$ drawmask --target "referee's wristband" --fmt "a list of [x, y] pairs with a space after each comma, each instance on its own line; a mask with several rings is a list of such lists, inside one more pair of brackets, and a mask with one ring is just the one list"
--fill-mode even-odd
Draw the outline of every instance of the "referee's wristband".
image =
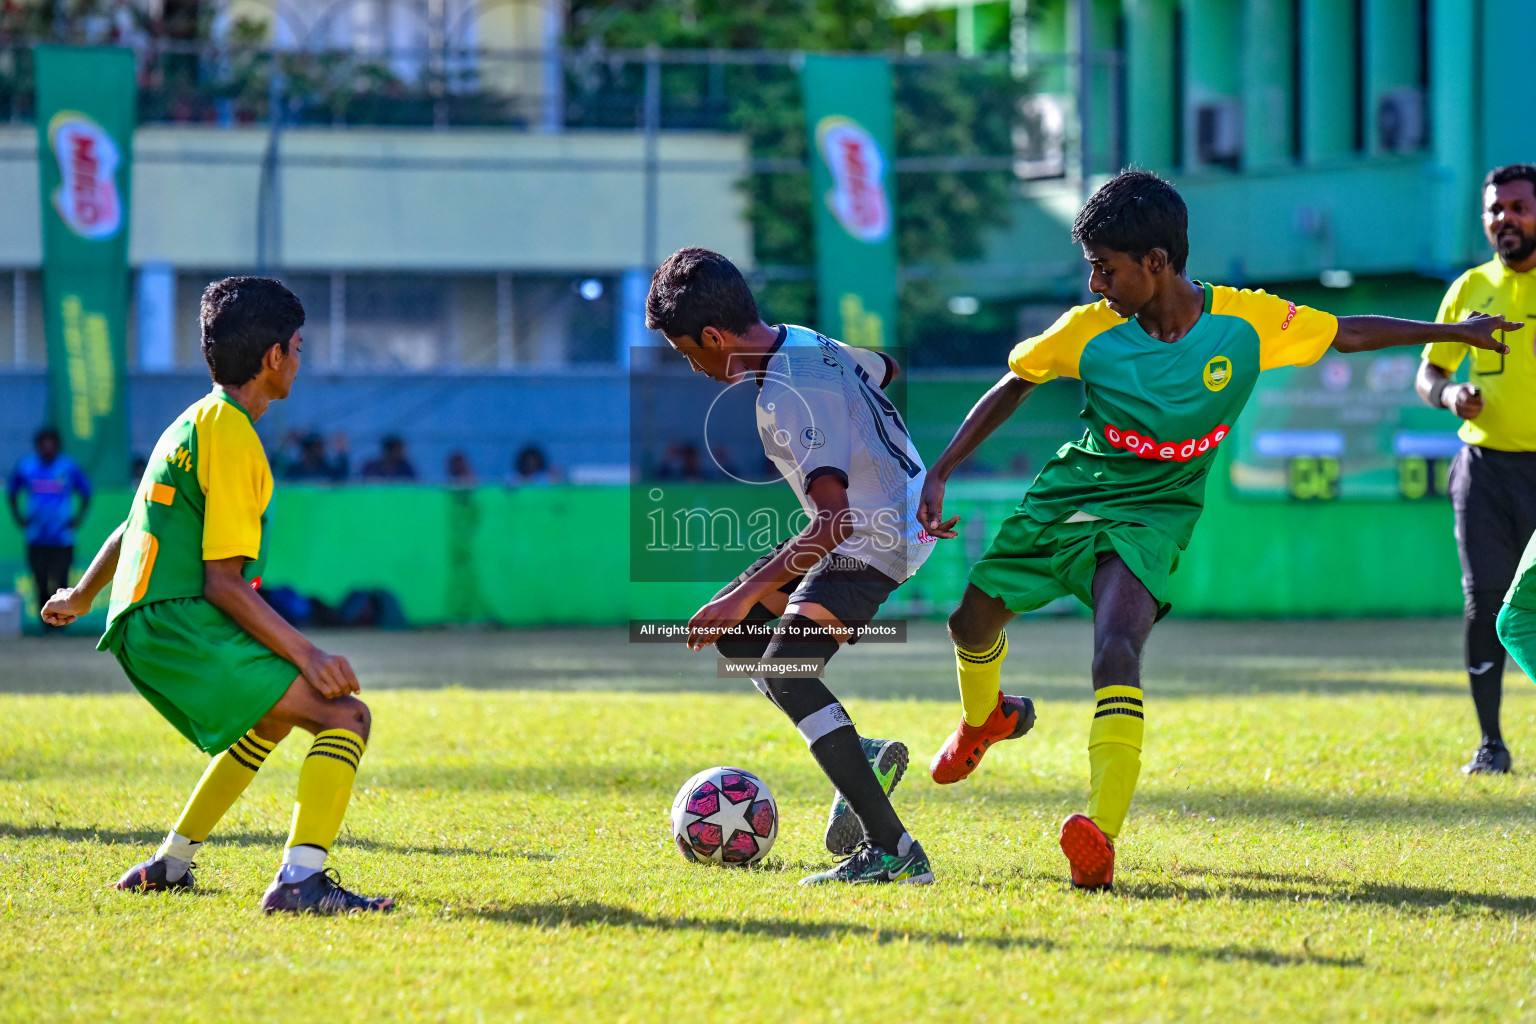
[[1432, 386], [1430, 398], [1430, 404], [1438, 408], [1444, 408], [1443, 395], [1452, 382], [1448, 379], [1442, 379]]

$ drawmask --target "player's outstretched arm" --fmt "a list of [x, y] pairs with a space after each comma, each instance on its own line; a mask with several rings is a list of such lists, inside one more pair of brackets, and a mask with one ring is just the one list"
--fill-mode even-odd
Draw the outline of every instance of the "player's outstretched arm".
[[359, 692], [360, 686], [347, 658], [320, 650], [280, 616], [254, 591], [241, 574], [246, 558], [236, 557], [205, 561], [204, 598], [227, 614], [243, 629], [275, 653], [294, 664], [314, 689], [324, 697], [333, 698]]
[[967, 415], [954, 437], [927, 473], [916, 514], [919, 524], [936, 538], [952, 538], [958, 535], [954, 528], [961, 518], [957, 515], [942, 521], [944, 495], [948, 477], [980, 444], [1013, 415], [1037, 385], [1010, 372], [1006, 374], [981, 398]]
[[689, 622], [688, 646], [698, 651], [739, 624], [756, 603], [791, 580], [806, 573], [851, 535], [855, 523], [848, 504], [847, 484], [835, 474], [825, 474], [812, 481], [807, 491], [807, 497], [816, 510], [816, 515], [798, 535], [780, 549], [772, 559], [734, 589], [699, 609]]
[[1338, 330], [1331, 347], [1344, 353], [1372, 351], [1398, 346], [1420, 346], [1439, 341], [1458, 341], [1480, 349], [1507, 353], [1509, 348], [1494, 336], [1498, 332], [1519, 330], [1524, 323], [1506, 321], [1501, 315], [1474, 314], [1460, 323], [1438, 323], [1407, 320], [1375, 315], [1344, 316], [1338, 318]]
[[104, 543], [81, 578], [74, 587], [60, 589], [46, 601], [40, 614], [44, 621], [53, 626], [67, 625], [89, 611], [97, 595], [113, 579], [119, 558], [122, 537], [126, 528], [126, 522], [117, 527]]

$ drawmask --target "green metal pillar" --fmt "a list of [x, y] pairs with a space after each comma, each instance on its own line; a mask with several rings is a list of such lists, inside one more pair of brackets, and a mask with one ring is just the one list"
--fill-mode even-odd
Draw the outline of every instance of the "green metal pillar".
[[1185, 25], [1186, 102], [1184, 142], [1186, 166], [1194, 166], [1197, 161], [1198, 147], [1198, 109], [1205, 104], [1240, 101], [1243, 92], [1242, 53], [1242, 11], [1240, 5], [1222, 0], [1186, 0], [1183, 6]]
[[1244, 166], [1251, 168], [1271, 167], [1290, 163], [1293, 157], [1292, 118], [1293, 89], [1292, 62], [1295, 0], [1250, 0], [1244, 5], [1242, 83], [1244, 138]]
[[1177, 0], [1125, 0], [1125, 64], [1127, 108], [1127, 157], [1130, 162], [1155, 170], [1167, 170], [1178, 166], [1180, 161], [1176, 77], [1183, 70], [1176, 66]]
[[1433, 158], [1429, 173], [1433, 184], [1435, 229], [1430, 235], [1431, 263], [1436, 272], [1449, 273], [1464, 269], [1482, 249], [1478, 189], [1483, 173], [1481, 152], [1479, 67], [1483, 64], [1475, 25], [1480, 0], [1432, 0], [1430, 35], [1430, 93], [1429, 112]]
[[1530, 85], [1528, 58], [1531, 40], [1536, 34], [1536, 4], [1528, 0], [1482, 0], [1482, 34], [1481, 59], [1468, 59], [1460, 73], [1471, 76], [1481, 69], [1481, 97], [1483, 173], [1492, 167], [1510, 163], [1536, 161], [1536, 92]]
[[1305, 161], [1316, 162], [1354, 153], [1356, 149], [1358, 105], [1355, 83], [1357, 60], [1355, 10], [1355, 0], [1299, 0], [1301, 7], [1301, 83], [1303, 139], [1302, 150]]

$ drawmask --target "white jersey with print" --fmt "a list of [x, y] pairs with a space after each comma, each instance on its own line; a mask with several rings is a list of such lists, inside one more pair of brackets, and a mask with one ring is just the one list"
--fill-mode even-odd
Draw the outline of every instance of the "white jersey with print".
[[899, 413], [882, 391], [895, 374], [895, 361], [879, 352], [854, 348], [800, 326], [781, 326], [779, 341], [766, 363], [756, 407], [757, 426], [766, 454], [793, 489], [808, 515], [816, 514], [807, 496], [808, 485], [823, 474], [833, 473], [845, 481], [855, 529], [833, 552], [857, 558], [901, 583], [912, 576], [927, 557], [935, 540], [916, 523], [916, 511], [926, 470]]

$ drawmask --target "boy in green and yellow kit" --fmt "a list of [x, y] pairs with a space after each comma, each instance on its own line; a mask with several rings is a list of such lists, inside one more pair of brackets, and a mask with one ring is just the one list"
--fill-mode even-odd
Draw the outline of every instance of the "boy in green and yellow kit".
[[112, 582], [107, 628], [98, 646], [114, 654], [137, 690], [192, 743], [214, 756], [181, 816], [155, 855], [127, 872], [116, 887], [136, 891], [193, 888], [192, 859], [217, 822], [251, 782], [267, 756], [295, 725], [316, 736], [301, 769], [290, 835], [277, 875], [261, 902], [265, 912], [388, 911], [394, 900], [351, 894], [323, 867], [342, 821], [370, 728], [369, 710], [356, 696], [359, 682], [345, 658], [320, 651], [277, 615], [256, 593], [265, 556], [263, 523], [274, 482], [254, 424], [273, 402], [287, 397], [300, 367], [304, 312], [297, 298], [274, 279], [238, 276], [210, 284], [201, 301], [202, 349], [215, 384], [211, 393], [190, 407], [160, 436], [132, 502], [127, 520], [109, 537], [76, 587], [59, 590], [42, 609], [44, 620], [60, 626], [87, 612], [99, 591]]
[[963, 704], [963, 720], [929, 765], [934, 781], [953, 784], [970, 775], [991, 744], [1023, 735], [1032, 723], [1028, 700], [1000, 694], [1000, 671], [1008, 648], [1004, 627], [1013, 617], [1071, 593], [1094, 610], [1093, 708], [1089, 742], [1090, 792], [1087, 814], [1073, 814], [1063, 823], [1060, 841], [1077, 888], [1108, 888], [1113, 880], [1114, 842], [1127, 814], [1139, 772], [1146, 711], [1140, 679], [1141, 650], [1154, 623], [1168, 612], [1167, 583], [1202, 511], [1206, 475], [1263, 370], [1312, 364], [1330, 348], [1346, 353], [1448, 340], [1502, 352], [1494, 332], [1519, 327], [1498, 317], [1475, 317], [1459, 324], [1435, 324], [1373, 316], [1336, 317], [1263, 293], [1193, 282], [1185, 275], [1188, 215], [1174, 187], [1148, 172], [1126, 171], [1110, 180], [1083, 206], [1072, 231], [1091, 267], [1090, 288], [1103, 301], [1071, 309], [1043, 334], [1019, 343], [1009, 357], [1009, 372], [979, 401], [926, 477], [918, 521], [934, 536], [953, 538], [958, 517], [942, 520], [946, 479], [1040, 384], [1057, 377], [1079, 378], [1085, 388], [1085, 434], [1052, 457], [971, 573], [961, 605], [949, 619]]
[[1529, 679], [1536, 681], [1536, 535], [1532, 536], [1525, 549], [1513, 583], [1505, 598], [1497, 620], [1497, 637]]

